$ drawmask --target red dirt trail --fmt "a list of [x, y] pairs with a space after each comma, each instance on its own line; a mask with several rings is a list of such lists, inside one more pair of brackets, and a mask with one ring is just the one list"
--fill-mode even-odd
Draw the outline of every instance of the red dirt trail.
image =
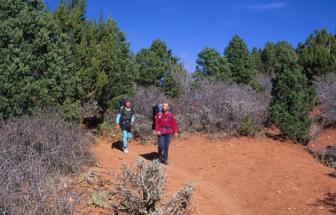
[[[336, 194], [336, 178], [328, 176], [336, 170], [320, 165], [307, 151], [303, 146], [274, 140], [262, 137], [248, 138], [227, 138], [211, 140], [204, 136], [190, 135], [173, 140], [170, 146], [169, 164], [166, 168], [168, 179], [166, 194], [170, 196], [185, 183], [194, 182], [197, 186], [192, 214], [199, 215], [245, 215], [254, 214], [258, 215], [289, 214], [336, 214], [336, 199], [327, 200], [327, 194]], [[92, 147], [92, 151], [96, 157], [100, 167], [91, 168], [95, 171], [103, 167], [104, 171], [118, 172], [123, 163], [134, 163], [144, 154], [156, 152], [157, 146], [152, 144], [142, 145], [132, 142], [129, 147], [129, 154], [125, 154], [119, 150], [111, 147], [113, 142], [107, 139], [100, 139], [97, 144]], [[113, 214], [108, 210], [104, 210], [88, 206], [81, 212], [89, 214]], [[336, 143], [336, 135], [327, 134], [334, 139]]]

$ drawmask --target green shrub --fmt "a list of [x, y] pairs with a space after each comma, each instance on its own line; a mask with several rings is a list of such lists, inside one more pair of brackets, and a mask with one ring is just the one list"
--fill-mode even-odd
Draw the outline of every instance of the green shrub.
[[239, 130], [239, 134], [245, 136], [249, 136], [253, 134], [254, 132], [254, 130], [252, 126], [253, 126], [249, 116], [248, 114], [244, 114], [242, 121], [242, 126]]
[[79, 101], [71, 102], [70, 100], [66, 100], [63, 104], [59, 109], [59, 112], [62, 118], [68, 121], [76, 122], [79, 123], [82, 117], [81, 116], [81, 105]]
[[312, 122], [309, 116], [309, 114], [312, 109], [314, 102], [314, 92], [308, 87], [308, 80], [304, 74], [299, 69], [291, 70], [286, 69], [281, 72], [277, 73], [276, 77], [273, 81], [273, 88], [272, 92], [273, 96], [273, 100], [269, 109], [271, 122], [279, 126], [283, 133], [286, 137], [306, 144], [309, 140], [309, 132]]

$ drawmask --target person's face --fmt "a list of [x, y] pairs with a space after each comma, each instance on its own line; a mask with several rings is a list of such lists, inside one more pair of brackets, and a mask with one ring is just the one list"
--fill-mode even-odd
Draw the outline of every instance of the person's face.
[[125, 107], [129, 107], [127, 108], [131, 107], [131, 102], [129, 101], [127, 101], [125, 105], [127, 106]]
[[168, 103], [164, 103], [163, 106], [163, 111], [165, 112], [169, 110], [169, 104]]

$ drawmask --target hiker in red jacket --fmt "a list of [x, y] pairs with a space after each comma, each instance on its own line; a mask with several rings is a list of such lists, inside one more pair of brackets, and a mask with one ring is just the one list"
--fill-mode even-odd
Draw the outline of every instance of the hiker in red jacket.
[[177, 135], [178, 130], [174, 114], [169, 111], [169, 105], [166, 101], [164, 104], [163, 102], [163, 109], [162, 113], [157, 113], [155, 117], [155, 130], [156, 134], [158, 137], [158, 148], [159, 160], [166, 165], [168, 165], [168, 152], [171, 136], [173, 134]]

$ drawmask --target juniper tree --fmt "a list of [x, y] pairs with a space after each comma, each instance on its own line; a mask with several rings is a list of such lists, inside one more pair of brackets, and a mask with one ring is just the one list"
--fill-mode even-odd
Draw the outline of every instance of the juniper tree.
[[272, 100], [271, 105], [269, 110], [271, 122], [279, 126], [283, 133], [286, 137], [306, 144], [309, 140], [309, 131], [312, 123], [309, 114], [314, 104], [314, 92], [309, 86], [307, 77], [305, 75], [298, 64], [297, 57], [294, 48], [286, 42], [280, 42], [275, 45], [276, 51], [276, 57], [277, 61], [274, 66], [275, 79], [273, 79]]

